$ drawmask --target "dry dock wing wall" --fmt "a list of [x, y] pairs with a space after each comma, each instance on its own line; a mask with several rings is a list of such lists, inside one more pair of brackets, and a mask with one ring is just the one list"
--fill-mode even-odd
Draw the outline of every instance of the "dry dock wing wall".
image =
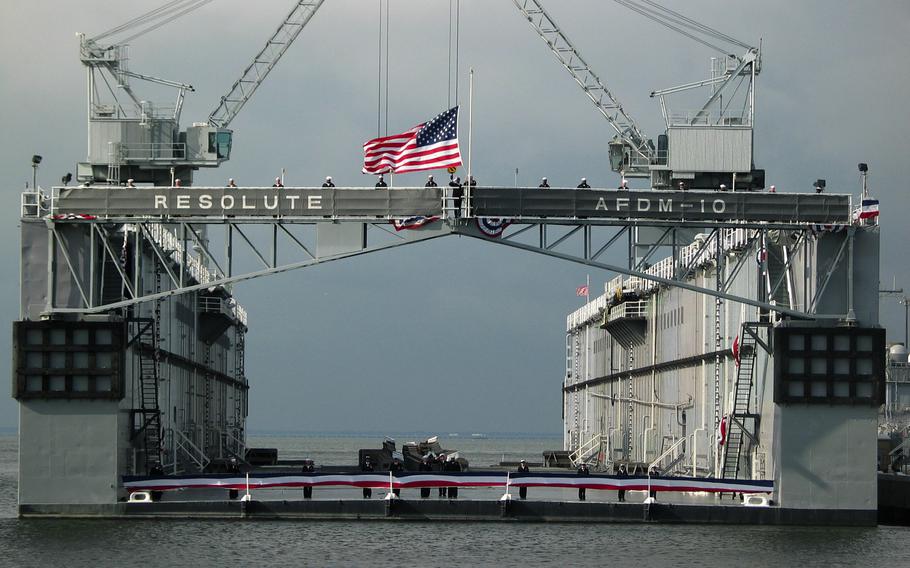
[[[724, 280], [738, 267], [726, 290], [738, 296], [785, 303], [791, 308], [823, 314], [819, 320], [801, 323], [773, 318], [757, 309], [726, 301], [717, 304], [710, 296], [676, 288], [654, 287], [635, 290], [635, 279], [618, 278], [605, 286], [607, 292], [567, 319], [567, 364], [563, 395], [565, 449], [612, 468], [621, 463], [643, 468], [655, 460], [675, 475], [720, 476], [736, 471], [739, 478], [774, 478], [777, 502], [784, 508], [839, 511], [874, 511], [877, 506], [875, 481], [877, 413], [883, 379], [883, 331], [878, 327], [879, 227], [833, 225], [807, 235], [804, 246], [790, 247], [790, 274], [781, 273], [780, 258], [762, 262], [766, 250], [797, 242], [790, 234], [770, 235], [764, 244], [754, 239], [727, 249]], [[737, 381], [750, 382], [748, 414], [741, 419], [755, 439], [743, 438], [743, 454], [724, 471], [725, 447], [719, 444], [721, 418], [731, 415]], [[754, 329], [769, 350], [756, 343], [750, 376], [740, 377], [734, 344], [743, 345], [746, 324], [765, 321]], [[690, 282], [705, 288], [715, 288], [717, 267], [710, 262], [694, 272]], [[789, 344], [792, 336], [783, 334], [785, 324], [805, 335], [805, 352], [774, 350]], [[769, 295], [768, 280], [787, 282], [783, 294]], [[776, 271], [770, 280], [764, 271]]]
[[[21, 317], [14, 325], [12, 394], [19, 404], [19, 505], [96, 505], [113, 503], [125, 496], [120, 476], [145, 473], [150, 466], [146, 456], [150, 444], [142, 432], [145, 423], [143, 385], [157, 383], [157, 411], [160, 417], [161, 466], [166, 470], [198, 471], [214, 460], [242, 454], [245, 438], [247, 384], [243, 367], [243, 348], [246, 325], [222, 307], [233, 301], [227, 291], [191, 293], [96, 315], [46, 315], [55, 308], [83, 308], [83, 294], [97, 305], [121, 300], [124, 288], [115, 264], [146, 294], [172, 287], [148, 241], [138, 240], [136, 228], [125, 225], [105, 225], [111, 252], [106, 252], [92, 224], [55, 223], [35, 218], [22, 218], [21, 223]], [[139, 331], [156, 318], [158, 322], [157, 346]], [[157, 354], [157, 378], [149, 379], [147, 362]]]

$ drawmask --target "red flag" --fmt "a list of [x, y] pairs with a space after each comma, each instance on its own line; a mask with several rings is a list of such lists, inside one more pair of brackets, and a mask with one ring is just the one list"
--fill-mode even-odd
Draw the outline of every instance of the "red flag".
[[587, 285], [583, 285], [576, 288], [576, 295], [580, 297], [588, 297], [589, 293], [589, 288]]

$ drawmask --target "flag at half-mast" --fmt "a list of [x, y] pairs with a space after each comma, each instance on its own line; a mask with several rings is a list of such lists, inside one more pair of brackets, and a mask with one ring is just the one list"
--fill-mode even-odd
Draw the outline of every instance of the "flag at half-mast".
[[458, 106], [440, 114], [428, 122], [420, 124], [401, 134], [372, 139], [364, 143], [364, 160], [363, 173], [368, 174], [399, 173], [455, 167], [462, 165], [457, 133]]

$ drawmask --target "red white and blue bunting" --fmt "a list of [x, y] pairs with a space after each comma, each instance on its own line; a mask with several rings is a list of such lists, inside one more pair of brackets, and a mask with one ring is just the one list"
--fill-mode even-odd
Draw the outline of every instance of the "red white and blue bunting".
[[477, 227], [486, 237], [496, 238], [502, 235], [503, 231], [512, 223], [512, 219], [500, 218], [494, 218], [478, 217], [476, 220]]
[[572, 473], [463, 472], [436, 473], [416, 472], [403, 472], [391, 475], [387, 472], [367, 472], [363, 473], [311, 473], [305, 474], [259, 473], [246, 476], [238, 474], [207, 474], [191, 476], [124, 476], [123, 485], [129, 492], [220, 488], [225, 489], [269, 489], [332, 486], [371, 488], [494, 487], [516, 486], [523, 487], [578, 488], [609, 490], [623, 489], [632, 491], [641, 490], [687, 492], [740, 493], [768, 493], [773, 491], [773, 480], [740, 480], [679, 477], [656, 477], [636, 476], [591, 475], [583, 476]]

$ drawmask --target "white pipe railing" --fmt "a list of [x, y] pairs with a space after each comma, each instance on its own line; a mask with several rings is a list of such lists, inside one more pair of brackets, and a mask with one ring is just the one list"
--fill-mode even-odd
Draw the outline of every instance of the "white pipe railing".
[[[706, 266], [715, 261], [717, 250], [714, 238], [702, 235], [698, 235], [694, 242], [679, 250], [678, 260], [670, 256], [642, 271], [643, 273], [666, 279], [675, 279], [680, 268], [698, 268]], [[567, 330], [570, 331], [598, 319], [605, 309], [610, 298], [617, 289], [623, 291], [633, 291], [644, 294], [655, 291], [661, 284], [654, 281], [632, 276], [625, 278], [621, 274], [608, 282], [606, 293], [590, 301], [567, 317]], [[720, 229], [722, 252], [740, 251], [747, 247], [757, 231], [752, 229]]]

